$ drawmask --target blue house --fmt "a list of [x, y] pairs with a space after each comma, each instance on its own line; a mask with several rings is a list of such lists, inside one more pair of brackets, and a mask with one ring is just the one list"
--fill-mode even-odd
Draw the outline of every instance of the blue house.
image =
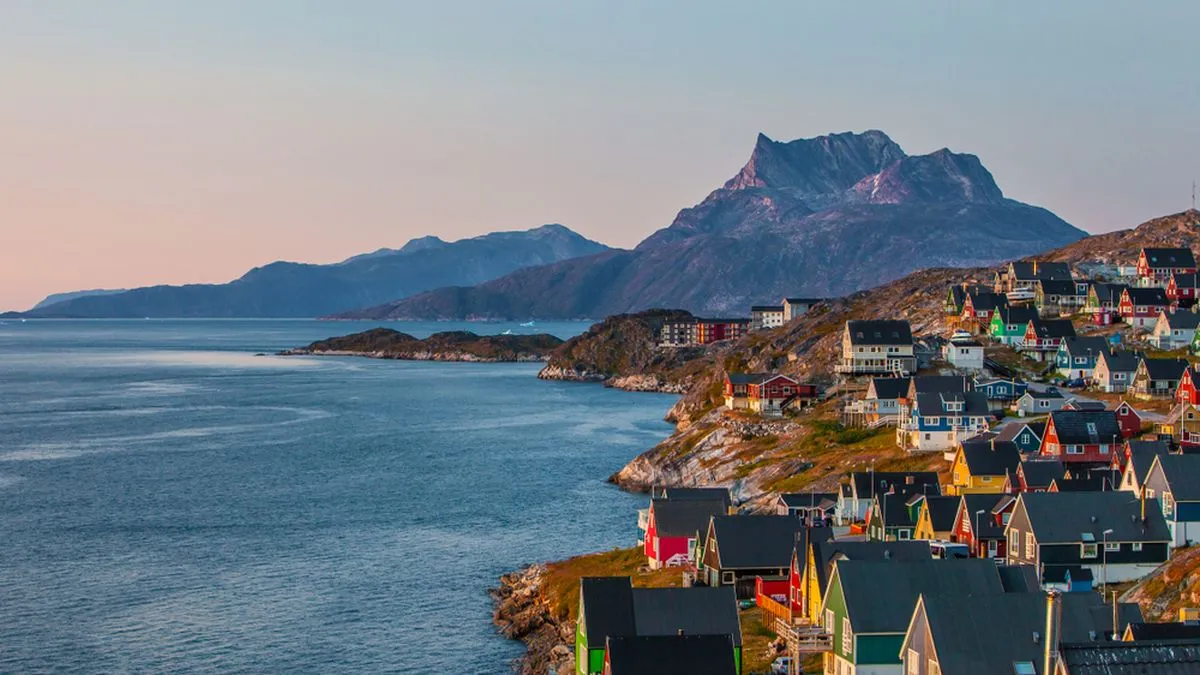
[[951, 449], [963, 441], [987, 431], [992, 415], [985, 395], [980, 391], [940, 392], [918, 393], [915, 401], [902, 408], [896, 441], [900, 447], [915, 451], [943, 451]]
[[1174, 541], [1174, 546], [1185, 546], [1191, 542], [1200, 541], [1200, 454], [1156, 456], [1144, 482], [1143, 491], [1146, 500], [1157, 499]]
[[992, 410], [1002, 410], [1025, 394], [1027, 387], [1027, 383], [1013, 379], [977, 379], [974, 384], [976, 390], [984, 393]]
[[1056, 368], [1061, 375], [1069, 379], [1084, 378], [1092, 378], [1097, 362], [1101, 353], [1108, 353], [1109, 349], [1108, 341], [1103, 337], [1068, 336], [1062, 339], [1056, 357]]
[[1001, 428], [995, 440], [1000, 441], [1009, 441], [1015, 443], [1022, 456], [1037, 454], [1040, 450], [1042, 440], [1047, 422], [1043, 420], [1026, 422], [1022, 421], [1013, 421]]

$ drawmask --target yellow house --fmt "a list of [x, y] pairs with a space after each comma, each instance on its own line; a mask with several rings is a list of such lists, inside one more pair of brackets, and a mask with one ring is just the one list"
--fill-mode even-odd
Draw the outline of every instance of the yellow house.
[[999, 441], [993, 440], [966, 441], [958, 447], [951, 468], [951, 484], [946, 489], [947, 494], [956, 495], [975, 493], [999, 494], [1005, 492], [1006, 479], [1008, 475], [1014, 474], [1020, 463], [1020, 451], [1013, 441]]
[[922, 500], [913, 539], [920, 540], [939, 540], [946, 541], [950, 539], [961, 498], [957, 496], [928, 496]]
[[825, 540], [821, 541], [810, 541], [806, 549], [806, 562], [804, 566], [804, 617], [812, 623], [819, 624], [822, 620], [821, 609], [834, 564], [838, 559], [889, 560], [916, 560], [929, 559], [931, 555], [928, 543], [924, 541], [897, 541], [891, 542], [867, 541]]

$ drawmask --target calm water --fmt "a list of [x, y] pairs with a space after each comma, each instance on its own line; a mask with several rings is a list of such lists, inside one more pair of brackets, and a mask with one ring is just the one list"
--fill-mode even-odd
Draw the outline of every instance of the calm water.
[[[0, 672], [325, 672], [504, 673], [521, 646], [494, 635], [486, 590], [503, 573], [526, 563], [632, 543], [638, 498], [603, 483], [608, 474], [670, 432], [661, 419], [672, 397], [609, 391], [598, 386], [539, 382], [534, 364], [441, 364], [253, 356], [369, 326], [298, 321], [81, 321], [8, 323], [0, 324]], [[443, 324], [388, 324], [418, 335], [462, 326]], [[547, 324], [536, 328], [565, 336], [584, 330], [583, 324]], [[468, 327], [491, 332], [532, 330], [499, 324]]]

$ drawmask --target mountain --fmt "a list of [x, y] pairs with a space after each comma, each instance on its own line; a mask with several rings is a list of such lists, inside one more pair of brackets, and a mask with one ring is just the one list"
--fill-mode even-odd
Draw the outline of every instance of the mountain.
[[54, 304], [83, 297], [94, 296], [110, 295], [123, 292], [128, 289], [92, 289], [90, 290], [84, 290], [51, 294], [46, 297], [35, 305], [32, 309], [41, 309]]
[[910, 157], [881, 130], [779, 142], [760, 134], [748, 162], [737, 174], [695, 206], [681, 210], [670, 225], [650, 235], [632, 251], [612, 251], [517, 272], [479, 285], [439, 289], [390, 303], [341, 315], [347, 317], [400, 318], [586, 318], [638, 311], [654, 307], [677, 307], [696, 313], [746, 315], [750, 304], [776, 302], [785, 295], [836, 296], [879, 285], [919, 269], [949, 266], [982, 266], [1068, 244], [1087, 235], [1046, 210], [1006, 198], [978, 157], [944, 150]]
[[494, 279], [518, 269], [611, 250], [607, 246], [588, 240], [562, 225], [548, 225], [526, 231], [500, 232], [449, 243], [432, 236], [413, 240], [399, 250], [381, 250], [329, 265], [277, 262], [250, 270], [243, 277], [229, 283], [145, 287], [103, 296], [90, 295], [62, 301], [24, 313], [29, 317], [313, 317], [369, 305], [452, 284], [474, 284]]
[[1193, 248], [1195, 243], [1200, 237], [1200, 211], [1191, 209], [1186, 211], [1149, 220], [1135, 227], [1092, 236], [1038, 256], [1044, 260], [1069, 262], [1075, 264], [1093, 262], [1126, 265], [1134, 265], [1142, 247], [1178, 247]]

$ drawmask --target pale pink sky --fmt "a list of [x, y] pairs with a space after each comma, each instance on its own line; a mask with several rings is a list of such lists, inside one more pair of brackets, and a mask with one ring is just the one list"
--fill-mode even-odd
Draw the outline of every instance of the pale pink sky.
[[1163, 37], [1200, 20], [1196, 2], [1056, 8], [1032, 2], [920, 12], [891, 4], [815, 9], [798, 2], [763, 3], [735, 9], [729, 3], [551, 2], [351, 3], [216, 0], [203, 3], [136, 1], [47, 3], [33, 0], [0, 6], [0, 309], [25, 309], [48, 293], [86, 288], [226, 281], [270, 260], [333, 261], [428, 233], [449, 239], [557, 221], [610, 245], [631, 246], [732, 175], [745, 161], [759, 130], [779, 140], [845, 130], [884, 129], [911, 154], [945, 147], [978, 154], [1009, 196], [1050, 208], [1077, 226], [1102, 232], [1187, 207], [1200, 139], [1200, 91], [1193, 44]]

